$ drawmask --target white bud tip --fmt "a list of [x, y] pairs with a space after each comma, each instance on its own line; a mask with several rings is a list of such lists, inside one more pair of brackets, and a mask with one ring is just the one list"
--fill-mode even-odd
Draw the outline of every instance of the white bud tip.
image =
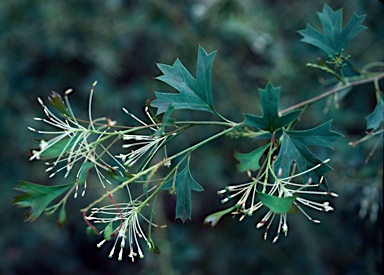
[[285, 223], [282, 227], [284, 233], [287, 233], [288, 231], [288, 227]]
[[278, 176], [277, 174], [278, 178], [281, 178], [282, 174], [282, 168], [279, 168], [278, 171]]
[[278, 235], [273, 239], [272, 243], [276, 243], [279, 237]]
[[103, 240], [99, 243], [97, 245], [98, 249], [99, 248], [107, 241], [105, 239]]
[[322, 222], [319, 220], [313, 220], [313, 222], [318, 224]]
[[71, 88], [69, 89], [68, 89], [63, 93], [66, 95], [68, 95], [73, 92], [73, 89]]
[[264, 222], [259, 222], [256, 226], [256, 228], [261, 228], [264, 224]]
[[328, 194], [334, 197], [338, 197], [338, 194], [333, 192], [331, 192]]
[[92, 85], [93, 87], [97, 85], [98, 82], [96, 81], [94, 81]]

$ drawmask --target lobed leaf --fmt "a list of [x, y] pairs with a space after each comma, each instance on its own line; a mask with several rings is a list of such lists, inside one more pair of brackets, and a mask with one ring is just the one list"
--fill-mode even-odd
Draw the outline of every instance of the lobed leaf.
[[366, 29], [366, 27], [361, 25], [365, 18], [365, 15], [358, 16], [355, 12], [349, 21], [342, 30], [342, 21], [343, 14], [342, 9], [335, 11], [326, 4], [325, 3], [322, 13], [317, 13], [323, 29], [323, 33], [321, 33], [314, 28], [308, 23], [306, 29], [298, 32], [303, 36], [301, 41], [315, 46], [324, 51], [329, 55], [333, 55], [336, 53], [341, 53], [342, 49], [345, 49], [349, 42], [353, 38], [362, 31]]
[[259, 169], [260, 168], [259, 161], [261, 157], [264, 153], [266, 149], [270, 146], [270, 142], [268, 144], [253, 151], [249, 153], [243, 153], [235, 152], [234, 157], [239, 160], [240, 163], [236, 166], [240, 172], [250, 171], [249, 170], [255, 171]]
[[191, 194], [191, 190], [199, 192], [204, 191], [203, 187], [196, 182], [191, 175], [189, 165], [187, 165], [184, 169], [176, 175], [176, 180], [172, 179], [166, 182], [162, 187], [163, 190], [171, 190], [174, 186], [176, 193], [176, 219], [179, 218], [184, 222], [188, 219], [191, 219], [192, 207]]
[[378, 128], [384, 120], [384, 101], [382, 97], [381, 96], [373, 112], [366, 117], [367, 123], [367, 129], [374, 129], [374, 130]]
[[70, 188], [74, 183], [64, 185], [54, 186], [45, 186], [23, 181], [20, 181], [18, 186], [14, 189], [26, 193], [16, 196], [15, 195], [15, 199], [12, 203], [18, 207], [30, 207], [26, 213], [26, 221], [33, 221], [37, 219], [45, 209], [51, 202]]
[[279, 116], [278, 111], [278, 107], [280, 99], [280, 87], [275, 87], [270, 83], [268, 83], [265, 89], [259, 89], [260, 98], [262, 106], [263, 112], [263, 117], [258, 116], [250, 114], [245, 114], [245, 125], [250, 126], [257, 129], [268, 131], [273, 134], [277, 130], [289, 124], [295, 120], [300, 114], [301, 110], [295, 110], [286, 114], [282, 116]]
[[173, 105], [175, 109], [188, 109], [205, 111], [215, 113], [213, 102], [211, 86], [211, 78], [212, 66], [216, 52], [213, 52], [209, 54], [200, 46], [198, 52], [196, 75], [196, 79], [192, 76], [179, 60], [177, 59], [172, 66], [162, 64], [158, 64], [158, 67], [163, 74], [157, 78], [179, 91], [178, 94], [155, 92], [157, 99], [151, 102], [151, 106], [158, 108], [156, 114], [160, 114], [166, 112], [170, 105]]
[[292, 138], [298, 141], [305, 146], [310, 146], [312, 145], [326, 147], [334, 150], [334, 141], [344, 136], [336, 132], [330, 130], [332, 122], [331, 120], [309, 130], [291, 131], [287, 131], [288, 135]]
[[[333, 141], [343, 136], [342, 135], [329, 130], [331, 124], [331, 120], [317, 127], [308, 130], [298, 131], [283, 131], [283, 138], [279, 154], [274, 164], [274, 169], [277, 174], [280, 167], [282, 170], [282, 177], [284, 178], [289, 176], [292, 164], [295, 163], [299, 171], [302, 172], [312, 168], [317, 165], [323, 163], [323, 161], [313, 154], [307, 149], [307, 146], [313, 145], [333, 148]], [[326, 164], [322, 164], [321, 166], [314, 170], [307, 172], [302, 176], [305, 182], [311, 178], [313, 182], [320, 183], [322, 178], [325, 173], [331, 170], [331, 167]]]

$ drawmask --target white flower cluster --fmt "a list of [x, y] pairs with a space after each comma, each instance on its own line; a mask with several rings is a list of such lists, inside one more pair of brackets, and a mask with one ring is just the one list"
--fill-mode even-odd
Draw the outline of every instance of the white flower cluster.
[[[148, 154], [148, 158], [146, 163], [142, 167], [143, 170], [150, 160], [158, 151], [160, 148], [164, 147], [165, 158], [167, 158], [166, 148], [164, 145], [168, 139], [168, 135], [150, 135], [128, 134], [123, 134], [123, 140], [131, 142], [122, 146], [125, 149], [137, 148], [135, 150], [131, 150], [128, 154], [120, 154], [115, 157], [120, 158], [124, 163], [127, 167], [131, 167], [137, 163], [144, 155]], [[123, 108], [124, 112], [125, 112], [141, 124], [146, 127], [158, 134], [159, 128], [148, 113], [148, 107], [146, 107], [145, 111], [153, 126], [149, 125], [138, 118], [127, 110], [128, 109]], [[164, 163], [164, 165], [168, 167], [171, 165], [170, 161]]]
[[[119, 241], [120, 239], [120, 249], [118, 255], [118, 259], [120, 262], [123, 258], [124, 249], [128, 242], [129, 250], [128, 257], [133, 261], [138, 254], [139, 258], [145, 258], [138, 239], [142, 239], [146, 244], [149, 251], [151, 251], [155, 249], [152, 242], [145, 234], [140, 224], [140, 220], [142, 220], [149, 224], [149, 226], [160, 227], [153, 223], [143, 215], [141, 213], [142, 205], [143, 205], [141, 201], [136, 200], [128, 203], [113, 204], [99, 208], [91, 208], [91, 214], [86, 219], [96, 224], [100, 223], [115, 227], [112, 231], [110, 236], [105, 237], [102, 241], [97, 244], [99, 248], [112, 237], [116, 236], [114, 244], [109, 254], [109, 259], [114, 256]], [[166, 226], [160, 226], [161, 229]]]
[[[235, 203], [240, 207], [232, 214], [241, 214], [240, 220], [251, 215], [256, 211], [264, 206], [263, 202], [258, 199], [258, 189], [262, 189], [261, 193], [283, 199], [288, 198], [292, 198], [292, 207], [298, 209], [311, 221], [315, 223], [320, 223], [320, 221], [312, 218], [308, 215], [300, 205], [300, 204], [319, 211], [329, 212], [334, 210], [327, 201], [321, 203], [301, 197], [306, 194], [313, 195], [330, 195], [335, 197], [339, 196], [336, 193], [324, 191], [318, 191], [312, 189], [319, 187], [321, 183], [317, 184], [313, 184], [310, 179], [305, 183], [296, 183], [291, 180], [303, 175], [319, 167], [324, 163], [328, 162], [330, 160], [327, 160], [322, 163], [301, 173], [295, 174], [285, 178], [281, 178], [282, 171], [280, 170], [273, 183], [268, 183], [263, 180], [252, 178], [252, 181], [244, 184], [229, 186], [222, 190], [218, 191], [218, 194], [232, 193], [221, 201], [224, 203], [233, 198], [237, 197], [241, 195], [240, 199]], [[282, 230], [286, 237], [288, 232], [287, 215], [287, 211], [282, 213], [269, 210], [256, 226], [258, 228], [263, 227], [267, 222], [267, 225], [264, 236], [265, 240], [267, 237], [267, 233], [276, 215], [280, 216], [277, 229], [277, 234], [273, 240], [273, 244], [277, 241]], [[277, 203], [279, 199], [276, 200]]]

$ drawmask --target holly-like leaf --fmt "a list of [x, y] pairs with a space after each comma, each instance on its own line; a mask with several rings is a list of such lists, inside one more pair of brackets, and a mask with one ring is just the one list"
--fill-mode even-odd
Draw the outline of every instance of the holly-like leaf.
[[287, 197], [278, 197], [270, 195], [265, 193], [257, 192], [257, 194], [261, 202], [273, 212], [277, 214], [280, 214], [290, 212], [294, 207], [293, 202], [295, 201], [296, 197], [297, 196]]
[[51, 202], [70, 188], [74, 183], [69, 184], [65, 185], [53, 186], [45, 186], [23, 181], [20, 181], [18, 186], [14, 189], [26, 193], [16, 196], [15, 195], [15, 199], [12, 203], [18, 207], [30, 207], [26, 213], [26, 221], [33, 221], [37, 219], [45, 209]]
[[342, 30], [342, 19], [343, 13], [342, 8], [334, 12], [326, 3], [323, 8], [323, 12], [318, 14], [323, 30], [323, 34], [308, 24], [305, 30], [298, 31], [303, 37], [301, 41], [315, 46], [326, 52], [327, 54], [332, 56], [336, 53], [340, 54], [342, 50], [346, 48], [351, 39], [353, 38], [362, 31], [366, 29], [366, 27], [361, 25], [364, 20], [365, 15], [358, 16], [355, 12], [349, 21]]
[[308, 130], [292, 131], [285, 132], [292, 138], [296, 140], [305, 146], [312, 146], [310, 145], [320, 146], [332, 149], [334, 149], [334, 144], [333, 142], [344, 136], [336, 132], [330, 130], [331, 125], [332, 123], [332, 119], [314, 128]]
[[243, 153], [235, 152], [234, 157], [239, 160], [240, 163], [236, 166], [240, 172], [250, 171], [249, 170], [255, 171], [259, 169], [260, 168], [259, 161], [261, 157], [264, 153], [266, 149], [270, 146], [270, 142], [268, 144], [253, 151], [249, 153]]
[[300, 114], [301, 110], [295, 110], [286, 114], [282, 116], [279, 116], [278, 111], [278, 107], [280, 99], [280, 87], [275, 87], [270, 83], [268, 83], [265, 89], [259, 89], [260, 98], [262, 106], [263, 112], [263, 117], [256, 116], [251, 114], [245, 114], [245, 125], [253, 127], [262, 130], [269, 131], [270, 133], [274, 133], [277, 130], [289, 124], [295, 120]]
[[367, 129], [377, 129], [383, 121], [384, 119], [384, 102], [383, 98], [380, 98], [373, 112], [366, 117], [367, 123]]
[[211, 78], [212, 66], [216, 52], [213, 52], [209, 54], [200, 46], [198, 52], [196, 79], [193, 77], [178, 59], [174, 63], [172, 66], [161, 64], [157, 64], [162, 73], [164, 74], [156, 78], [166, 83], [176, 89], [180, 93], [176, 94], [159, 92], [155, 92], [157, 99], [151, 102], [151, 106], [158, 108], [156, 114], [160, 114], [166, 112], [170, 104], [173, 105], [175, 109], [188, 109], [205, 111], [213, 113], [216, 113], [214, 109], [211, 86]]
[[184, 169], [176, 175], [176, 179], [172, 179], [168, 181], [163, 185], [162, 189], [167, 190], [174, 188], [176, 192], [176, 219], [180, 218], [184, 223], [186, 219], [191, 219], [192, 207], [191, 194], [191, 190], [199, 192], [204, 191], [203, 187], [196, 182], [193, 178], [190, 172], [189, 165], [187, 165]]
[[219, 221], [222, 217], [228, 213], [229, 213], [239, 206], [235, 205], [227, 209], [217, 212], [213, 213], [209, 215], [204, 219], [204, 223], [205, 225], [209, 225], [212, 227], [216, 226]]
[[[326, 164], [308, 150], [307, 146], [314, 145], [321, 146], [329, 148], [333, 148], [333, 141], [343, 136], [342, 135], [329, 130], [331, 124], [331, 120], [321, 125], [312, 129], [300, 131], [283, 131], [283, 138], [279, 154], [274, 164], [274, 169], [277, 174], [280, 168], [282, 173], [281, 176], [284, 178], [289, 176], [292, 164], [296, 163], [297, 167], [300, 172], [304, 172], [309, 169], [310, 169], [319, 164], [323, 163], [321, 166], [314, 170], [308, 172], [302, 175], [304, 181], [308, 181], [310, 177], [314, 183], [320, 183], [322, 178], [325, 173], [331, 170], [331, 167]], [[326, 181], [324, 181], [325, 187], [326, 185]]]

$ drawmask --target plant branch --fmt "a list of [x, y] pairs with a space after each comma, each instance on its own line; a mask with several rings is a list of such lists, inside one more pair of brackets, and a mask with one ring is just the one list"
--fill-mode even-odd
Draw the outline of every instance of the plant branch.
[[344, 90], [346, 88], [356, 86], [367, 83], [380, 80], [380, 79], [384, 78], [384, 73], [380, 73], [380, 74], [374, 76], [350, 82], [345, 85], [332, 89], [324, 93], [312, 98], [299, 103], [280, 111], [278, 115], [282, 115], [291, 111], [302, 107], [315, 102], [323, 98]]
[[186, 149], [168, 158], [163, 160], [152, 166], [146, 169], [141, 171], [128, 180], [122, 183], [116, 187], [112, 190], [107, 192], [96, 200], [91, 203], [86, 207], [82, 209], [81, 208], [81, 212], [86, 212], [92, 207], [98, 203], [102, 201], [107, 197], [109, 197], [118, 190], [122, 189], [124, 187], [130, 183], [134, 182], [137, 179], [144, 175], [149, 173], [153, 170], [156, 170], [166, 162], [179, 156], [194, 150], [200, 147], [208, 142], [213, 140], [228, 133], [228, 132], [232, 131], [237, 127], [241, 125], [242, 124], [235, 124], [235, 125], [212, 136]]

